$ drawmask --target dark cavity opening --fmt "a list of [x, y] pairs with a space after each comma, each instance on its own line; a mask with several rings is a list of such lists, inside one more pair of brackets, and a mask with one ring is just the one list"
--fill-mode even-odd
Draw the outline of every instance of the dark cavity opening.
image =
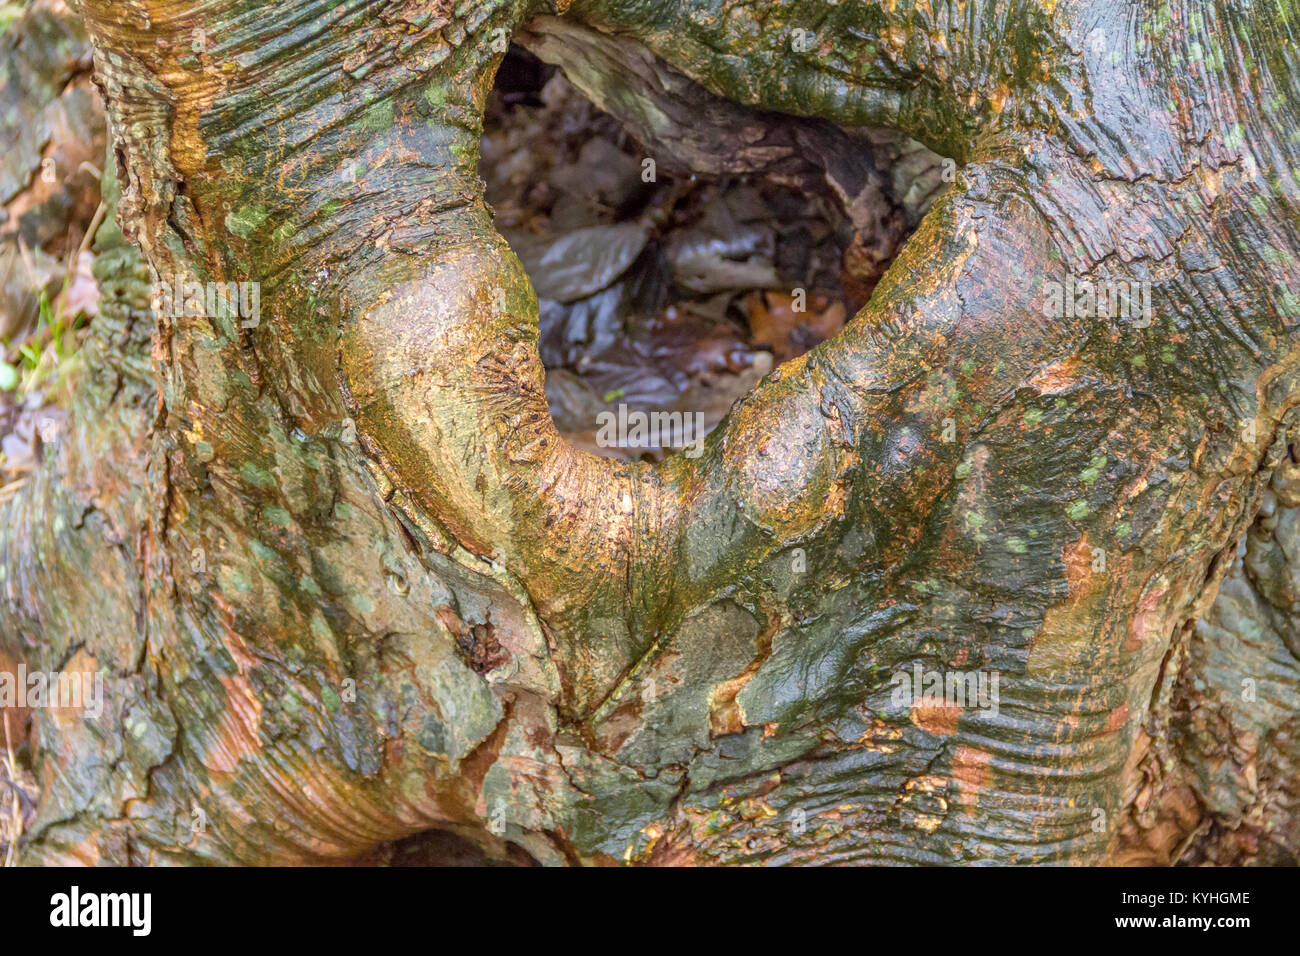
[[436, 867], [528, 867], [541, 865], [522, 848], [506, 841], [477, 834], [462, 835], [448, 829], [430, 829], [399, 840], [380, 844], [351, 860], [352, 866]]
[[[498, 72], [485, 117], [481, 171], [497, 227], [520, 258], [540, 299], [540, 354], [547, 370], [546, 391], [555, 426], [570, 443], [605, 457], [656, 460], [679, 449], [692, 456], [734, 403], [773, 368], [831, 337], [867, 302], [873, 288], [953, 171], [941, 158], [893, 130], [847, 130], [851, 145], [869, 155], [880, 188], [858, 196], [852, 220], [832, 188], [811, 188], [785, 173], [709, 176], [683, 168], [649, 143], [640, 143], [612, 117], [593, 106], [562, 72], [513, 46]], [[755, 113], [755, 124], [803, 122]]]

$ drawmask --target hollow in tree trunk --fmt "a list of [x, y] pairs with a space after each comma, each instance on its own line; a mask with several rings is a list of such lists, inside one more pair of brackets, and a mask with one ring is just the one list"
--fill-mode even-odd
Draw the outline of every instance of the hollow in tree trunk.
[[[1294, 15], [1285, 3], [1170, 3], [982, 4], [576, 0], [571, 3], [82, 0], [121, 196], [97, 240], [107, 319], [97, 319], [69, 427], [3, 515], [2, 649], [32, 670], [96, 670], [105, 680], [104, 715], [33, 710], [30, 750], [42, 794], [21, 849], [25, 862], [313, 862], [370, 859], [426, 830], [453, 834], [490, 857], [551, 863], [1293, 862], [1300, 846], [1298, 581], [1300, 134]], [[852, 129], [890, 125], [955, 161], [957, 173], [856, 317], [834, 339], [776, 369], [735, 406], [698, 457], [630, 463], [589, 456], [559, 439], [545, 404], [535, 294], [484, 205], [476, 164], [485, 98], [509, 37], [535, 49], [666, 158], [740, 172], [773, 166], [856, 197]], [[258, 316], [146, 306], [153, 283], [260, 283]], [[769, 152], [725, 142], [725, 131], [759, 113], [789, 117]]]

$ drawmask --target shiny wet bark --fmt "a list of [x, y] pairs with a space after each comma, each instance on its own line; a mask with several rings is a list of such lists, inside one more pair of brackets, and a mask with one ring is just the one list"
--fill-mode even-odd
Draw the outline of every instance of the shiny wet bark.
[[[576, 2], [570, 5], [281, 2], [83, 2], [122, 186], [117, 218], [156, 275], [262, 283], [261, 321], [250, 327], [229, 316], [158, 317], [151, 374], [96, 388], [117, 366], [89, 356], [78, 426], [36, 484], [6, 510], [4, 645], [36, 663], [105, 669], [111, 716], [97, 724], [46, 712], [35, 717], [43, 793], [28, 860], [343, 861], [429, 828], [449, 829], [504, 858], [508, 841], [542, 862], [1060, 862], [1291, 859], [1297, 842], [1293, 535], [1300, 174], [1294, 29], [1285, 6], [1026, 5], [770, 4]], [[891, 124], [963, 165], [861, 311], [837, 337], [776, 369], [733, 409], [699, 458], [635, 464], [593, 457], [560, 441], [546, 407], [532, 287], [492, 225], [475, 172], [483, 102], [508, 34], [546, 53], [607, 33], [640, 51], [641, 77], [671, 78], [640, 91], [590, 57], [579, 83], [635, 129], [682, 97], [800, 115], [790, 126], [835, 144], [839, 127]], [[998, 675], [996, 708], [898, 702], [894, 677], [917, 670]], [[1150, 289], [1150, 317], [1049, 311], [1051, 295], [1087, 279]], [[853, 158], [831, 148], [799, 157], [832, 184]], [[1225, 575], [1232, 586], [1198, 628]]]

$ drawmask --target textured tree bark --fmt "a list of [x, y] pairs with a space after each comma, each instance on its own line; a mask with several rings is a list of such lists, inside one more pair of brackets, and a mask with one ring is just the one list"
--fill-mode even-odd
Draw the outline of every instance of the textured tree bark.
[[[354, 861], [427, 829], [448, 830], [502, 859], [518, 848], [542, 863], [1289, 861], [1300, 845], [1297, 736], [1297, 357], [1300, 147], [1295, 30], [1285, 4], [1095, 2], [1006, 5], [664, 2], [480, 3], [83, 0], [122, 189], [117, 218], [155, 277], [261, 284], [261, 318], [159, 315], [146, 370], [147, 280], [114, 228], [98, 236], [112, 307], [89, 350], [72, 430], [3, 516], [2, 648], [34, 668], [98, 668], [108, 685], [104, 717], [35, 711], [33, 745], [43, 796], [22, 853], [28, 862]], [[475, 170], [484, 101], [506, 37], [517, 34], [643, 135], [664, 137], [675, 108], [760, 109], [799, 116], [769, 154], [730, 150], [731, 161], [825, 183], [848, 203], [871, 183], [841, 128], [889, 124], [962, 163], [957, 182], [925, 218], [866, 306], [838, 337], [777, 369], [734, 409], [698, 458], [632, 465], [578, 453], [556, 435], [543, 395], [535, 298], [517, 261], [494, 231]], [[899, 700], [897, 676], [923, 673], [997, 675], [996, 707]], [[1150, 288], [1150, 317], [1049, 306], [1084, 280]], [[565, 56], [605, 37], [627, 57]], [[686, 137], [663, 147], [681, 158], [708, 152]]]

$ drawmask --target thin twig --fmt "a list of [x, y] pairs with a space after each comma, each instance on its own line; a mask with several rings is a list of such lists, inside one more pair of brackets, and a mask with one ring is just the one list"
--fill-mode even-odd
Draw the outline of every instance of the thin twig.
[[106, 204], [101, 200], [96, 210], [79, 245], [75, 256], [65, 274], [65, 289], [68, 275], [77, 267], [83, 253], [87, 252], [92, 241], [106, 214]]
[[26, 477], [22, 477], [0, 487], [0, 501], [6, 500], [14, 495], [20, 488], [24, 486], [27, 480]]
[[18, 774], [10, 734], [7, 710], [0, 710], [5, 735], [7, 773], [9, 785], [13, 789], [12, 802], [12, 826], [4, 863], [4, 867], [15, 867], [17, 862], [17, 846], [23, 831], [23, 823], [22, 812], [18, 794]]

